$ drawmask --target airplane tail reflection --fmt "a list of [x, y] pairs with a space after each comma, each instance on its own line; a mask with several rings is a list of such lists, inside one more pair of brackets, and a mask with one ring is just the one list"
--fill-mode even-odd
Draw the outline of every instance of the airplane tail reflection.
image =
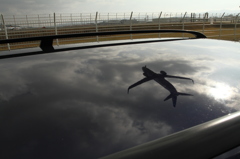
[[145, 66], [143, 67], [142, 67], [144, 78], [137, 82], [133, 84], [128, 87], [128, 94], [130, 89], [135, 87], [139, 85], [148, 81], [153, 80], [160, 84], [162, 86], [170, 92], [170, 95], [163, 100], [165, 101], [171, 98], [172, 98], [174, 108], [176, 106], [177, 98], [178, 95], [192, 96], [194, 96], [190, 94], [177, 92], [176, 88], [168, 81], [164, 78], [176, 78], [180, 79], [191, 80], [194, 84], [194, 81], [190, 78], [182, 77], [178, 76], [166, 75], [168, 74], [164, 71], [160, 71], [160, 74], [154, 72]]
[[176, 107], [177, 97], [179, 95], [192, 96], [194, 96], [190, 94], [177, 92], [178, 93], [172, 93], [163, 100], [166, 101], [171, 98], [172, 98], [173, 106]]

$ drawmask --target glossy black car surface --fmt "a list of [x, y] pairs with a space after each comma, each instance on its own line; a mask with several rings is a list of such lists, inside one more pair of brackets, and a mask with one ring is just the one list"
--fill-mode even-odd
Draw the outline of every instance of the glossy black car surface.
[[[191, 39], [187, 40], [164, 42], [153, 42], [130, 45], [123, 45], [107, 47], [82, 49], [41, 55], [12, 58], [0, 60], [0, 129], [0, 138], [1, 158], [98, 158], [180, 131], [237, 111], [240, 109], [239, 91], [240, 87], [240, 44], [236, 42], [204, 39]], [[164, 71], [169, 75], [185, 77], [193, 79], [194, 83], [190, 80], [166, 78], [179, 92], [187, 93], [194, 96], [178, 96], [175, 108], [171, 99], [163, 101], [171, 93], [153, 80], [149, 81], [131, 89], [128, 95], [127, 91], [129, 86], [144, 78], [142, 67], [145, 66], [156, 73]], [[25, 52], [38, 49], [27, 49], [25, 50], [17, 50], [9, 53]], [[8, 52], [1, 52], [7, 55]]]

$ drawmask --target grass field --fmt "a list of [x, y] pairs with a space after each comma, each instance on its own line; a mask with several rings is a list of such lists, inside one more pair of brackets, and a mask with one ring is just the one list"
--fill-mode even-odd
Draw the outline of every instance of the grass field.
[[[201, 32], [205, 34], [209, 38], [214, 39], [218, 39], [236, 41], [240, 41], [240, 26], [232, 23], [224, 23], [220, 31], [220, 23], [211, 24], [195, 23], [185, 23], [184, 25], [180, 23], [169, 23], [167, 24], [161, 24], [160, 29], [164, 29], [189, 30]], [[155, 33], [153, 34], [143, 34], [123, 35], [105, 36], [77, 38], [59, 39], [58, 42], [54, 39], [54, 45], [60, 45], [77, 43], [92, 42], [100, 41], [117, 40], [132, 39], [150, 38], [181, 37], [194, 37], [190, 34], [174, 33], [163, 33], [159, 34]], [[53, 28], [32, 28], [30, 29], [8, 30], [8, 39], [31, 37], [41, 36], [56, 35], [56, 30]], [[96, 25], [78, 25], [80, 26], [62, 27], [57, 28], [57, 35], [66, 34], [70, 34], [92, 32], [96, 32]], [[125, 31], [130, 30], [130, 25], [99, 25], [98, 28], [98, 32], [117, 31]], [[143, 24], [135, 24], [131, 26], [132, 30], [148, 30], [159, 29], [159, 24], [149, 23], [145, 23]], [[39, 40], [34, 42], [20, 43], [16, 43], [10, 44], [10, 49], [17, 49], [31, 47], [39, 47]], [[4, 30], [0, 30], [0, 40], [6, 39]], [[0, 51], [7, 50], [9, 45], [5, 44], [0, 46]]]

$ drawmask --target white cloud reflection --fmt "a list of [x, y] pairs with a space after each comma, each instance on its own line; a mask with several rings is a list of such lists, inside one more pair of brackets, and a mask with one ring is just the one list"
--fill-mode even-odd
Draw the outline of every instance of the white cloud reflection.
[[215, 85], [210, 88], [209, 89], [208, 91], [210, 95], [214, 97], [216, 101], [217, 100], [223, 100], [230, 99], [233, 95], [234, 93], [238, 93], [238, 89], [237, 91], [236, 88], [232, 88], [228, 85], [223, 83], [215, 83]]

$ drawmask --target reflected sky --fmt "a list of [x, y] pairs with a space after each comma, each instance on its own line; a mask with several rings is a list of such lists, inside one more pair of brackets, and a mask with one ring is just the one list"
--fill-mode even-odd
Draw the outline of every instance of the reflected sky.
[[[240, 109], [239, 104], [239, 74], [235, 73], [240, 71], [239, 61], [240, 57], [239, 43], [227, 42], [232, 51], [222, 52], [227, 50], [221, 41], [207, 40], [190, 40], [192, 41], [170, 42], [130, 45], [126, 46], [107, 47], [99, 49], [78, 50], [48, 55], [42, 55], [4, 60], [0, 64], [1, 75], [0, 82], [0, 141], [0, 146], [3, 153], [1, 157], [8, 158], [21, 156], [25, 158], [96, 158], [140, 144], [190, 127], [233, 112]], [[146, 65], [158, 74], [162, 70], [172, 75], [188, 77], [194, 79], [194, 84], [189, 84], [189, 81], [174, 79], [168, 79], [179, 92], [187, 92], [195, 96], [179, 96], [176, 109], [172, 107], [172, 101], [162, 101], [170, 93], [152, 80], [133, 89], [129, 95], [126, 90], [130, 85], [143, 77], [141, 68]], [[217, 46], [206, 47], [211, 42]]]

